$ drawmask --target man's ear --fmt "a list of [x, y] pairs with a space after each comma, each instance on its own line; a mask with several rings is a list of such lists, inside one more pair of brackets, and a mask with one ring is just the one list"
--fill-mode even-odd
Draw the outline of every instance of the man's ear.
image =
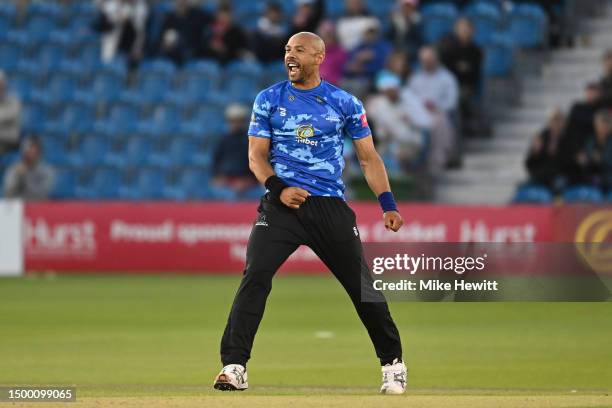
[[317, 62], [319, 65], [324, 61], [325, 57], [325, 53], [318, 53], [317, 56]]

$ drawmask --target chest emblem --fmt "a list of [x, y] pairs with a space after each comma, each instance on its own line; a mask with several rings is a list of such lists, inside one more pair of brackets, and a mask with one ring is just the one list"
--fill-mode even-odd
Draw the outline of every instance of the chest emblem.
[[313, 137], [315, 133], [314, 128], [311, 124], [305, 124], [299, 125], [296, 129], [296, 137], [297, 135], [296, 142], [301, 143], [307, 144], [313, 146], [317, 146], [318, 141], [313, 140], [309, 140], [309, 138]]

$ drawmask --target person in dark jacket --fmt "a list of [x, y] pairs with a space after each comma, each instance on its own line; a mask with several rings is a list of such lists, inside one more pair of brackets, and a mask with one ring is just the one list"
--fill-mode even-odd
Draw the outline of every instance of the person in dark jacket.
[[245, 106], [238, 104], [231, 104], [226, 108], [225, 115], [229, 129], [227, 134], [223, 136], [214, 153], [213, 158], [213, 185], [228, 187], [240, 194], [250, 187], [257, 185], [257, 181], [249, 168], [248, 159], [248, 139], [246, 136], [248, 125], [248, 110]]
[[254, 50], [257, 57], [260, 62], [267, 63], [274, 61], [281, 61], [284, 54], [284, 48], [288, 38], [288, 29], [283, 18], [283, 13], [280, 4], [276, 3], [269, 3], [265, 11], [258, 21], [254, 34]]
[[461, 18], [456, 21], [454, 34], [442, 39], [440, 46], [440, 57], [443, 63], [455, 76], [460, 87], [459, 98], [459, 111], [461, 120], [462, 132], [466, 136], [475, 132], [477, 128], [481, 110], [478, 101], [482, 80], [482, 69], [483, 53], [481, 49], [473, 40], [474, 30], [472, 23], [466, 18]]
[[229, 4], [221, 4], [218, 8], [216, 14], [212, 23], [206, 51], [206, 55], [215, 59], [221, 64], [225, 64], [248, 55], [249, 51], [247, 45], [248, 43], [246, 35], [242, 28], [233, 21], [232, 9]]
[[422, 19], [418, 11], [419, 0], [399, 0], [396, 5], [394, 10], [391, 14], [391, 26], [387, 35], [388, 39], [393, 43], [395, 49], [402, 51], [407, 53], [411, 63], [415, 63], [417, 59], [418, 51], [425, 43], [423, 35]]
[[212, 20], [212, 17], [196, 4], [194, 0], [175, 0], [175, 9], [166, 15], [162, 26], [160, 42], [158, 49], [158, 53], [162, 56], [171, 59], [178, 65], [180, 65], [187, 61], [198, 57], [203, 54], [203, 46], [204, 35]]
[[576, 161], [580, 170], [578, 182], [586, 184], [590, 184], [599, 187], [604, 191], [610, 191], [612, 188], [612, 112], [603, 109], [596, 112], [594, 119], [595, 134], [588, 141], [585, 147], [576, 157]]
[[555, 109], [551, 114], [547, 126], [534, 138], [525, 162], [529, 175], [529, 182], [546, 186], [553, 191], [557, 191], [563, 187], [563, 182], [559, 157], [559, 143], [563, 135], [565, 124], [565, 116], [561, 110]]

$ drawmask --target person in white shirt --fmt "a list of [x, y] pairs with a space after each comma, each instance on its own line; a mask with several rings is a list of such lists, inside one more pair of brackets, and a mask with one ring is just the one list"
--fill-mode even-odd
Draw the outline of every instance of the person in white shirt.
[[0, 154], [13, 149], [17, 148], [19, 141], [19, 137], [21, 126], [21, 104], [19, 98], [7, 90], [7, 83], [5, 73], [0, 69]]
[[439, 155], [433, 158], [433, 166], [437, 168], [446, 166], [449, 158], [456, 154], [456, 132], [452, 123], [452, 116], [457, 108], [459, 91], [457, 82], [453, 74], [440, 63], [437, 52], [433, 47], [425, 46], [420, 49], [419, 54], [420, 68], [411, 77], [408, 83], [408, 89], [421, 98], [440, 129], [440, 135], [437, 139], [438, 146], [432, 149]]
[[447, 113], [451, 113], [456, 109], [458, 100], [458, 85], [456, 79], [450, 71], [440, 64], [437, 52], [433, 47], [426, 46], [419, 49], [419, 55], [420, 69], [412, 75], [409, 84], [411, 90], [424, 99], [429, 109], [436, 109]]
[[410, 166], [422, 150], [426, 141], [426, 131], [433, 125], [431, 116], [420, 99], [414, 95], [401, 93], [401, 79], [390, 71], [382, 71], [376, 81], [377, 94], [369, 98], [366, 104], [368, 116], [376, 126], [378, 147], [381, 153], [391, 153], [406, 169]]
[[102, 42], [101, 59], [106, 62], [113, 60], [118, 53], [125, 53], [130, 61], [135, 62], [142, 58], [145, 39], [145, 32], [148, 13], [148, 6], [145, 0], [96, 0], [97, 5], [101, 13], [101, 19], [97, 24], [97, 29], [103, 33], [102, 38]]

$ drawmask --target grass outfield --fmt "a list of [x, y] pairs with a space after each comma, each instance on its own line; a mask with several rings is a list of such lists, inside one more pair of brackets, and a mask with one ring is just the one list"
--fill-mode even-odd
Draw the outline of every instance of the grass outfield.
[[88, 276], [78, 277], [0, 279], [0, 384], [76, 384], [80, 402], [68, 406], [130, 406], [223, 407], [237, 403], [245, 407], [365, 407], [376, 406], [447, 407], [612, 407], [612, 303], [391, 303], [392, 312], [402, 336], [409, 373], [409, 394], [398, 397], [377, 397], [380, 373], [372, 346], [349, 301], [337, 281], [327, 277], [278, 276], [249, 362], [250, 391], [228, 395], [211, 391], [211, 381], [221, 366], [218, 360], [219, 341], [239, 277]]

